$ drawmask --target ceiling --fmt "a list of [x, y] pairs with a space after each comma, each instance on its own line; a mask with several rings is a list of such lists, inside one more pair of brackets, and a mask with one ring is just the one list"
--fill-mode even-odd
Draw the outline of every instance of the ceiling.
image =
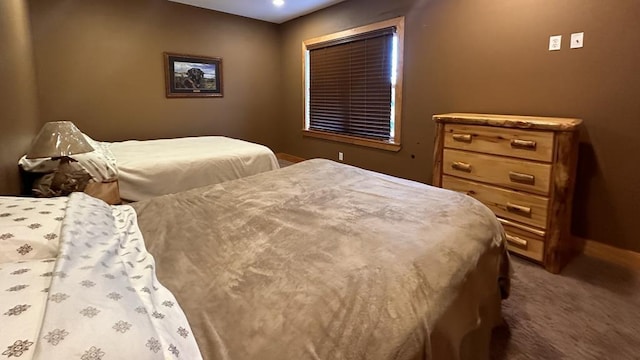
[[168, 0], [175, 2], [213, 10], [261, 20], [279, 24], [287, 21], [346, 0], [284, 0], [285, 4], [279, 7], [274, 6], [271, 0]]

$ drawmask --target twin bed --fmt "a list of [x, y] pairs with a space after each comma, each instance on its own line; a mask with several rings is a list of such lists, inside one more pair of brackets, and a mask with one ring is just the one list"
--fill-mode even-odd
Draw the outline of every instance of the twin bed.
[[[276, 156], [268, 147], [254, 143], [222, 136], [209, 136], [137, 141], [133, 140], [112, 143], [96, 141], [85, 135], [85, 137], [95, 150], [89, 153], [73, 155], [76, 166], [87, 173], [97, 182], [108, 184], [117, 178], [120, 198], [127, 201], [139, 201], [162, 195], [174, 193], [198, 187], [227, 181], [280, 168]], [[27, 159], [23, 157], [19, 163], [22, 169], [32, 172], [45, 173], [53, 171], [57, 166], [57, 161], [45, 159]]]
[[121, 198], [131, 201], [139, 201], [166, 194], [170, 194], [198, 187], [236, 179], [280, 168], [276, 156], [268, 147], [259, 144], [221, 136], [204, 136], [183, 138], [139, 141], [133, 140], [122, 142], [111, 143], [109, 147], [116, 160]]
[[431, 359], [486, 358], [491, 330], [500, 320], [500, 300], [508, 291], [508, 263], [502, 229], [491, 211], [468, 196], [318, 158], [281, 169], [121, 206], [111, 206], [79, 192], [66, 199], [0, 199], [0, 251], [7, 256], [0, 265], [0, 305], [4, 313], [0, 336], [0, 351], [27, 359], [118, 358], [125, 358], [242, 359]]

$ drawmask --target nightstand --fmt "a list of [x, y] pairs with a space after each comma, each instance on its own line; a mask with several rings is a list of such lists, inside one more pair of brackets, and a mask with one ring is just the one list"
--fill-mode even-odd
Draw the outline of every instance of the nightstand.
[[117, 179], [107, 182], [94, 182], [92, 181], [88, 183], [84, 190], [85, 193], [89, 195], [102, 200], [111, 205], [121, 204], [121, 201], [119, 193], [119, 187]]
[[[119, 195], [119, 187], [117, 179], [114, 180], [101, 182], [96, 182], [89, 179], [84, 188], [83, 192], [88, 193], [87, 194], [102, 200], [111, 205], [121, 204], [122, 202]], [[38, 196], [33, 190], [34, 186], [41, 178], [47, 174], [26, 171], [20, 168], [21, 184], [21, 194], [29, 196]], [[51, 194], [48, 196], [60, 196], [55, 194]], [[47, 195], [41, 195], [39, 196], [46, 197]]]

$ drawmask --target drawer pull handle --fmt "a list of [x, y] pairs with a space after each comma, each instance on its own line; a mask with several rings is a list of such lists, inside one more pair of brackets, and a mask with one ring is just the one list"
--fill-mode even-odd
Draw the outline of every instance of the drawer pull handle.
[[515, 213], [530, 216], [532, 211], [530, 207], [527, 207], [510, 203], [507, 203], [506, 208], [508, 212]]
[[469, 134], [453, 134], [452, 136], [454, 141], [470, 143], [472, 142], [472, 136]]
[[455, 170], [467, 172], [471, 172], [471, 164], [466, 163], [457, 161], [452, 163], [451, 167]]
[[528, 248], [528, 241], [519, 237], [508, 234], [506, 234], [506, 241], [512, 245], [522, 248], [525, 250]]
[[515, 172], [509, 172], [509, 177], [512, 182], [523, 183], [523, 184], [534, 185], [535, 183], [535, 176], [532, 175]]
[[511, 147], [515, 148], [531, 150], [535, 150], [537, 146], [536, 142], [528, 140], [512, 139], [511, 142]]

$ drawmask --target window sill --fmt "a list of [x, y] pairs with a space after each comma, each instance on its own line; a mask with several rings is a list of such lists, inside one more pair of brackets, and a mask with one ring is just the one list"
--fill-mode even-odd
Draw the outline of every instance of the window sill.
[[401, 144], [388, 141], [375, 140], [345, 135], [329, 133], [319, 131], [303, 129], [301, 133], [305, 136], [346, 143], [385, 150], [397, 152], [401, 149]]

